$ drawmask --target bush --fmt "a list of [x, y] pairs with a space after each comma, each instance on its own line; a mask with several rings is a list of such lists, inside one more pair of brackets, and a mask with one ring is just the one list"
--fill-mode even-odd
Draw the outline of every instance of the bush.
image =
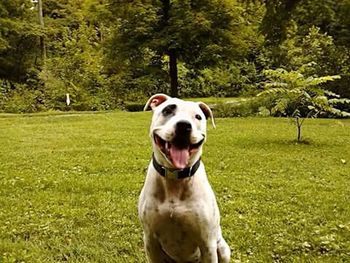
[[212, 106], [215, 117], [220, 117], [224, 118], [233, 117], [237, 117], [260, 116], [271, 116], [272, 101], [266, 98], [252, 97], [254, 98], [243, 99], [237, 102], [232, 102], [220, 103]]
[[37, 90], [30, 90], [27, 85], [23, 84], [15, 84], [13, 88], [5, 91], [0, 92], [0, 110], [5, 112], [12, 113], [29, 113], [46, 110], [44, 97], [41, 91]]
[[181, 69], [179, 75], [179, 79], [180, 93], [182, 97], [208, 97], [212, 96], [219, 97], [235, 97], [243, 94], [250, 95], [256, 93], [256, 85], [259, 81], [258, 73], [253, 63], [245, 62], [237, 62], [237, 63], [226, 66], [206, 68], [199, 71], [197, 70], [188, 70], [183, 74], [181, 76]]
[[145, 105], [145, 103], [131, 102], [125, 102], [124, 108], [128, 111], [132, 112], [143, 111], [143, 109]]

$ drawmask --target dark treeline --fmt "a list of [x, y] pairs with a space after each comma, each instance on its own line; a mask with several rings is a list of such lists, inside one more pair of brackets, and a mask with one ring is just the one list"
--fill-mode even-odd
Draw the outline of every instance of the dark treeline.
[[[0, 5], [0, 110], [10, 112], [30, 112], [53, 109], [98, 110], [118, 108], [126, 101], [141, 101], [151, 94], [161, 92], [183, 97], [227, 96], [250, 96], [261, 92], [266, 77], [263, 71], [278, 68], [293, 71], [309, 64], [307, 75], [315, 77], [319, 76], [338, 75], [342, 78], [324, 84], [325, 88], [344, 97], [350, 97], [350, 0], [306, 0], [302, 1], [280, 0], [235, 0], [38, 0], [1, 0]], [[71, 106], [66, 105], [66, 93], [70, 94]]]

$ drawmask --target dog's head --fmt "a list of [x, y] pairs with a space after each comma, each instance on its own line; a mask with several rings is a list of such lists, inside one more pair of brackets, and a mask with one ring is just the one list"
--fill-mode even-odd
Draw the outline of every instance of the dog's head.
[[154, 154], [158, 162], [165, 167], [172, 169], [183, 169], [191, 166], [199, 159], [202, 152], [202, 146], [206, 138], [206, 120], [210, 117], [215, 128], [212, 112], [208, 106], [201, 102], [196, 102], [184, 101], [176, 98], [172, 98], [164, 94], [156, 94], [149, 99], [145, 106], [144, 110], [152, 109], [153, 113], [152, 121], [150, 129], [150, 134], [153, 146]]

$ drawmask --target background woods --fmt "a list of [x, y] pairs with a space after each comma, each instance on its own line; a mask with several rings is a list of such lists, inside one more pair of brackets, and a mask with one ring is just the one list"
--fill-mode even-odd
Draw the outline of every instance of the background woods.
[[[6, 0], [0, 2], [0, 110], [8, 112], [30, 112], [53, 109], [58, 110], [98, 110], [120, 108], [128, 101], [140, 102], [152, 93], [163, 92], [182, 97], [217, 97], [250, 96], [260, 93], [268, 80], [263, 72], [280, 68], [292, 72], [312, 62], [306, 76], [315, 77], [340, 75], [335, 81], [324, 83], [320, 87], [350, 98], [349, 72], [350, 60], [350, 1], [307, 0], [303, 1], [272, 1], [176, 0], [142, 1], [106, 0], [31, 0]], [[67, 106], [65, 100], [66, 92], [71, 95], [71, 106]], [[42, 21], [39, 14], [40, 2], [42, 6]]]

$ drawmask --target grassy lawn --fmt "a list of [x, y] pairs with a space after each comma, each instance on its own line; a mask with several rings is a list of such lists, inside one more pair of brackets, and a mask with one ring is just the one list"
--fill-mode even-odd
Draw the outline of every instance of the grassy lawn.
[[[137, 217], [137, 201], [151, 154], [148, 131], [151, 114], [147, 112], [134, 113], [116, 112], [115, 113], [54, 115], [0, 115], [0, 262], [145, 262], [142, 241], [142, 232]], [[306, 120], [303, 135], [309, 138], [310, 144], [294, 144], [295, 128], [287, 119], [259, 118], [237, 118], [233, 119], [217, 119], [217, 130], [209, 127], [208, 138], [203, 157], [211, 183], [216, 193], [221, 211], [224, 236], [233, 250], [233, 262], [350, 262], [350, 120]]]

